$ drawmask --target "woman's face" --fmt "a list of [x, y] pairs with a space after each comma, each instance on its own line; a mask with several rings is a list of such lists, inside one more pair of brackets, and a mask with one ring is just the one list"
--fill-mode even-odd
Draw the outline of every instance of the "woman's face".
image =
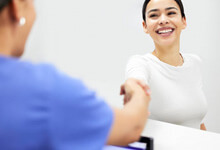
[[177, 3], [173, 0], [150, 0], [150, 1], [147, 6], [146, 11], [146, 22], [143, 22], [144, 31], [151, 36], [154, 41], [154, 43], [159, 45], [162, 46], [169, 46], [174, 44], [179, 41], [181, 32], [186, 26], [186, 22], [185, 18], [182, 18], [180, 9]]
[[18, 25], [18, 36], [16, 42], [17, 40], [17, 46], [16, 48], [17, 50], [14, 55], [19, 56], [21, 56], [23, 53], [26, 41], [30, 32], [36, 17], [36, 15], [34, 5], [34, 0], [22, 0], [24, 1], [20, 1], [20, 6], [22, 9], [22, 18], [23, 16], [26, 20], [26, 22], [23, 26], [19, 27]]

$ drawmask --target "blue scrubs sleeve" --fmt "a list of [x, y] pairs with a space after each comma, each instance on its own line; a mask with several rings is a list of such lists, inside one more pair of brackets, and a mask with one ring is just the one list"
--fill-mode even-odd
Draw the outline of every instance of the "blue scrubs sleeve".
[[80, 80], [74, 79], [64, 75], [60, 74], [55, 77], [56, 81], [53, 90], [50, 98], [49, 119], [49, 134], [51, 141], [50, 141], [53, 149], [58, 150], [102, 150], [102, 148], [106, 143], [111, 126], [113, 118], [113, 113], [111, 109], [103, 100], [96, 96], [95, 92], [87, 88]]

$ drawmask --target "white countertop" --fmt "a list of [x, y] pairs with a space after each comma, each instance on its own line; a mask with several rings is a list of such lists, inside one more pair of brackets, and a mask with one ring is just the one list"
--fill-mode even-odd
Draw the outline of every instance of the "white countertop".
[[152, 137], [154, 140], [154, 150], [220, 150], [220, 134], [215, 133], [206, 131], [202, 131], [198, 129], [190, 128], [182, 126], [172, 124], [154, 120], [149, 119], [145, 128], [142, 134], [144, 136]]

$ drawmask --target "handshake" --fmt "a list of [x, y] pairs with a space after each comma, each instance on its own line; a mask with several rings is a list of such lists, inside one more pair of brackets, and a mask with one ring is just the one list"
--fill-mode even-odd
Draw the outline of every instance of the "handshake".
[[149, 113], [148, 108], [150, 100], [150, 95], [151, 93], [149, 88], [145, 83], [144, 81], [139, 80], [131, 78], [130, 77], [121, 87], [120, 94], [125, 96], [124, 97], [124, 108], [122, 109], [114, 108], [113, 106], [114, 116], [114, 121], [108, 140], [107, 144], [112, 145], [126, 145], [132, 142], [137, 141], [138, 141], [143, 130], [145, 126]]
[[[124, 105], [128, 103], [132, 98], [135, 95], [139, 95], [140, 99], [142, 95], [142, 100], [144, 100], [149, 101], [150, 99], [151, 92], [150, 89], [143, 80], [133, 79], [135, 78], [129, 78], [122, 86], [121, 84], [120, 95], [124, 95]], [[133, 99], [136, 100], [136, 98]]]

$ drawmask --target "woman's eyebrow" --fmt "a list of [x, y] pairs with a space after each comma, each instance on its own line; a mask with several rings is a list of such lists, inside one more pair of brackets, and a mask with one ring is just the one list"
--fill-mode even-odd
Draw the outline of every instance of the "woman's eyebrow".
[[159, 11], [159, 9], [152, 9], [148, 11], [147, 14], [150, 14], [148, 13]]
[[165, 10], [175, 9], [178, 10], [176, 7], [167, 7], [169, 8], [165, 8]]
[[[152, 12], [156, 12], [160, 10], [158, 9], [152, 9], [148, 11], [147, 14], [151, 13]], [[174, 9], [179, 10], [175, 7], [169, 7], [164, 9], [167, 11], [168, 10]]]

